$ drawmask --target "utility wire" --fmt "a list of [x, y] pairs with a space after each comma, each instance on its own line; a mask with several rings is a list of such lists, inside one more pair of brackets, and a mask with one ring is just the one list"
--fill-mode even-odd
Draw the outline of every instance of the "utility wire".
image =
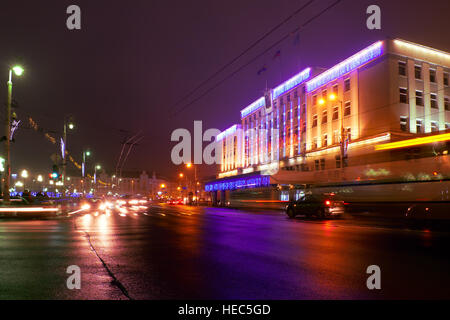
[[224, 65], [197, 86], [192, 90], [180, 99], [168, 109], [171, 110], [177, 106], [183, 101], [191, 96], [202, 87], [231, 65], [248, 52], [256, 46], [263, 40], [291, 19], [296, 15], [302, 11], [308, 6], [316, 0], [311, 0], [296, 10], [282, 21], [267, 32], [261, 37], [254, 42], [242, 52], [230, 61]]
[[233, 76], [252, 63], [260, 57], [275, 47], [295, 33], [300, 32], [302, 28], [303, 28], [317, 18], [336, 5], [343, 0], [338, 0], [333, 3], [308, 20], [300, 26], [297, 27], [290, 32], [274, 43], [269, 47], [259, 54], [240, 67], [218, 82], [212, 87], [206, 91], [198, 97], [185, 105], [177, 111], [172, 113], [170, 117], [180, 113], [198, 101], [212, 91], [218, 87], [224, 82]]

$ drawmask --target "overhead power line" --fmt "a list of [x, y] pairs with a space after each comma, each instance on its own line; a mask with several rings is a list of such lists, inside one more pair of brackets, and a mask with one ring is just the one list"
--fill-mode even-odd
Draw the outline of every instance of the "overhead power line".
[[183, 101], [190, 97], [202, 87], [231, 65], [248, 52], [256, 46], [263, 40], [278, 29], [284, 24], [294, 17], [296, 15], [302, 11], [308, 6], [316, 0], [311, 0], [296, 10], [282, 21], [275, 26], [254, 42], [248, 47], [238, 55], [220, 68], [197, 86], [181, 98], [174, 104], [168, 109], [171, 110], [177, 106]]
[[224, 82], [230, 78], [255, 61], [269, 51], [291, 36], [299, 32], [310, 23], [335, 6], [343, 0], [337, 0], [330, 5], [325, 8], [302, 24], [294, 29], [277, 41], [243, 65], [218, 82], [198, 97], [186, 104], [177, 111], [171, 113], [170, 117], [180, 113], [201, 99], [219, 86]]

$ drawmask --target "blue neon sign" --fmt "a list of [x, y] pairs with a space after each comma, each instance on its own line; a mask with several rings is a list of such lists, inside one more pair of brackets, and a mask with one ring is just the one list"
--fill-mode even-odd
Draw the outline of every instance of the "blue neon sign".
[[224, 131], [217, 135], [216, 140], [217, 141], [219, 141], [223, 139], [223, 138], [236, 132], [237, 129], [237, 125], [235, 124]]
[[382, 41], [380, 41], [375, 43], [338, 64], [330, 69], [329, 69], [306, 83], [308, 93], [327, 83], [336, 79], [370, 61], [376, 58], [382, 54]]
[[296, 86], [297, 86], [309, 78], [311, 73], [311, 68], [307, 68], [275, 88], [273, 91], [273, 99], [275, 99], [284, 93], [290, 90]]
[[247, 177], [235, 178], [222, 180], [205, 184], [205, 191], [215, 191], [232, 190], [250, 188], [254, 188], [268, 186], [270, 185], [270, 176], [256, 175]]
[[241, 111], [241, 118], [243, 118], [253, 112], [264, 106], [265, 106], [265, 98], [264, 96], [260, 98]]

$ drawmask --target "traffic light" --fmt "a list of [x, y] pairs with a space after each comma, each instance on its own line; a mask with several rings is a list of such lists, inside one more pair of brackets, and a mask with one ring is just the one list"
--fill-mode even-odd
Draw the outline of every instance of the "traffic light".
[[52, 169], [51, 178], [56, 179], [59, 177], [59, 172], [58, 167], [57, 165], [53, 165]]

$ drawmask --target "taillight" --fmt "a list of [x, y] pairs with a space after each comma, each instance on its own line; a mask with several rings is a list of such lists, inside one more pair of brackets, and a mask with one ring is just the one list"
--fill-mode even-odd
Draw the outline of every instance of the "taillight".
[[326, 204], [324, 205], [331, 206], [331, 201], [330, 200], [326, 200], [325, 203]]

